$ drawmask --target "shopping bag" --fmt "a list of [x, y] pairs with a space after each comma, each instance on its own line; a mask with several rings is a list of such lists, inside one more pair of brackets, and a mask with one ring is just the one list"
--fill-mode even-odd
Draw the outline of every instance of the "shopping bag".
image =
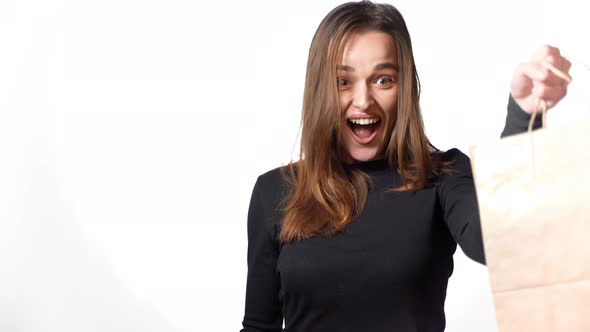
[[548, 127], [509, 137], [492, 143], [479, 145], [471, 148], [471, 159], [479, 205], [486, 261], [488, 267], [499, 332], [590, 331], [590, 176], [586, 173], [590, 166], [590, 148], [587, 143], [590, 136], [590, 123], [574, 120], [559, 127]]

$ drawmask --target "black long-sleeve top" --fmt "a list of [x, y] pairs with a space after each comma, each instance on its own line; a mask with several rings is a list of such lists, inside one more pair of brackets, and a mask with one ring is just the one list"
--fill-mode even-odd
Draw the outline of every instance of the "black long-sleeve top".
[[[364, 210], [342, 233], [329, 237], [316, 237], [283, 245], [279, 244], [278, 239], [282, 217], [281, 202], [289, 190], [278, 168], [259, 176], [253, 190], [248, 215], [248, 271], [245, 310], [242, 332], [318, 332], [443, 331], [445, 327], [444, 304], [448, 280], [453, 270], [453, 255], [458, 243], [468, 257], [485, 265], [478, 206], [469, 158], [456, 148], [444, 153], [443, 159], [453, 161], [451, 173], [437, 178], [433, 186], [416, 191], [393, 193], [384, 191], [402, 184], [398, 172], [388, 168], [384, 160], [364, 162], [352, 165], [370, 176], [373, 181]], [[505, 127], [502, 136], [515, 134], [526, 130], [530, 116], [521, 109], [510, 96]]]

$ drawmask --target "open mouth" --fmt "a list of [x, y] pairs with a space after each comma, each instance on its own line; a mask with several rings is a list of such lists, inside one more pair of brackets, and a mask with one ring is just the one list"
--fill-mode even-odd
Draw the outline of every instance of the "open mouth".
[[375, 137], [379, 127], [381, 123], [381, 119], [377, 117], [372, 117], [368, 118], [351, 118], [347, 119], [347, 125], [351, 130], [353, 138], [360, 144], [367, 144], [371, 142]]

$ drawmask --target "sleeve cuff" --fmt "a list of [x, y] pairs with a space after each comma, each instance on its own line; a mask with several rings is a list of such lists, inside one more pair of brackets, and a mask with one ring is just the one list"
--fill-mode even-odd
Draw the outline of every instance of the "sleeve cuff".
[[[510, 93], [507, 109], [507, 115], [506, 120], [505, 127], [501, 135], [503, 137], [522, 133], [527, 131], [529, 122], [532, 115], [526, 112], [518, 105]], [[538, 116], [534, 120], [533, 129], [541, 128], [542, 124], [542, 117]]]

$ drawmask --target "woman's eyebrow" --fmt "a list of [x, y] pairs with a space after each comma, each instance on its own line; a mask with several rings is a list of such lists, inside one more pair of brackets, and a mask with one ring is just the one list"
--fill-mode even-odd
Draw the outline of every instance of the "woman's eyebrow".
[[337, 65], [337, 70], [345, 71], [349, 72], [353, 72], [356, 70], [352, 67], [347, 65]]
[[374, 67], [374, 70], [387, 69], [393, 69], [397, 71], [398, 71], [398, 67], [397, 65], [392, 63], [393, 62], [388, 62], [384, 63], [378, 64]]
[[[382, 63], [375, 65], [374, 70], [389, 69], [393, 69], [397, 71], [398, 71], [398, 66], [395, 64], [391, 62], [384, 62], [386, 63]], [[354, 68], [348, 65], [337, 65], [337, 70], [350, 72], [354, 72], [355, 70]]]

